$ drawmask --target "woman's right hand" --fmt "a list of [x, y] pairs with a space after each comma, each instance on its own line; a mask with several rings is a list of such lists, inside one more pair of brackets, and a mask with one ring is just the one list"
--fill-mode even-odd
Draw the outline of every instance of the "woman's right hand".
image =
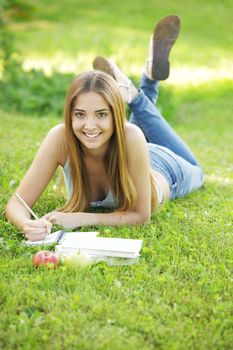
[[52, 225], [52, 223], [47, 220], [43, 219], [39, 220], [35, 220], [27, 219], [22, 227], [22, 230], [24, 234], [27, 239], [33, 242], [37, 241], [42, 240], [50, 233], [51, 233]]

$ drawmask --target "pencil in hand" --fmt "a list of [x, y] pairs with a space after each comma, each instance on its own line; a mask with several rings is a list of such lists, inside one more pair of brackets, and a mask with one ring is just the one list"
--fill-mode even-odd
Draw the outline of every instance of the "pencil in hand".
[[[44, 219], [40, 219], [27, 204], [19, 194], [15, 192], [15, 195], [23, 205], [31, 214], [36, 220], [42, 220]], [[47, 225], [46, 226], [47, 228]]]
[[24, 206], [31, 214], [36, 220], [40, 220], [39, 218], [27, 204], [19, 194], [15, 192], [15, 195]]

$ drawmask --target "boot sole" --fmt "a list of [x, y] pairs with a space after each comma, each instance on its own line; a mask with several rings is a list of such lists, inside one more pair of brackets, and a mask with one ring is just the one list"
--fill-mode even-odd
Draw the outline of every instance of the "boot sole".
[[113, 70], [112, 71], [111, 65], [108, 61], [108, 60], [101, 56], [97, 56], [94, 60], [92, 64], [94, 70], [99, 70], [104, 72], [110, 75], [115, 79], [115, 76]]
[[179, 34], [180, 28], [180, 20], [178, 16], [174, 15], [170, 15], [163, 18], [157, 25], [154, 30], [153, 39], [153, 54], [152, 71], [152, 75], [155, 80], [165, 80], [169, 75], [170, 69], [170, 65], [168, 60], [170, 51], [176, 40]]

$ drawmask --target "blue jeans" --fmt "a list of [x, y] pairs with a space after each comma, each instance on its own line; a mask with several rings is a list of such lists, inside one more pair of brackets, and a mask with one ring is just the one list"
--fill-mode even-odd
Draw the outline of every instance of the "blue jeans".
[[148, 147], [150, 163], [151, 168], [159, 172], [166, 178], [169, 185], [171, 199], [173, 199], [184, 196], [201, 187], [203, 183], [204, 177], [203, 171], [199, 163], [193, 153], [181, 138], [176, 133], [162, 116], [157, 108], [155, 104], [158, 97], [158, 81], [153, 81], [147, 78], [144, 74], [142, 78], [138, 94], [129, 105], [131, 112], [129, 121], [141, 128], [148, 142]]

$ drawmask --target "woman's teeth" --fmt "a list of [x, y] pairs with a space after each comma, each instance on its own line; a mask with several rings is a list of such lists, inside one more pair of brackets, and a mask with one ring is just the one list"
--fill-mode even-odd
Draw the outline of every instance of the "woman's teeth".
[[100, 133], [91, 134], [89, 133], [84, 133], [87, 137], [94, 138], [100, 135]]

